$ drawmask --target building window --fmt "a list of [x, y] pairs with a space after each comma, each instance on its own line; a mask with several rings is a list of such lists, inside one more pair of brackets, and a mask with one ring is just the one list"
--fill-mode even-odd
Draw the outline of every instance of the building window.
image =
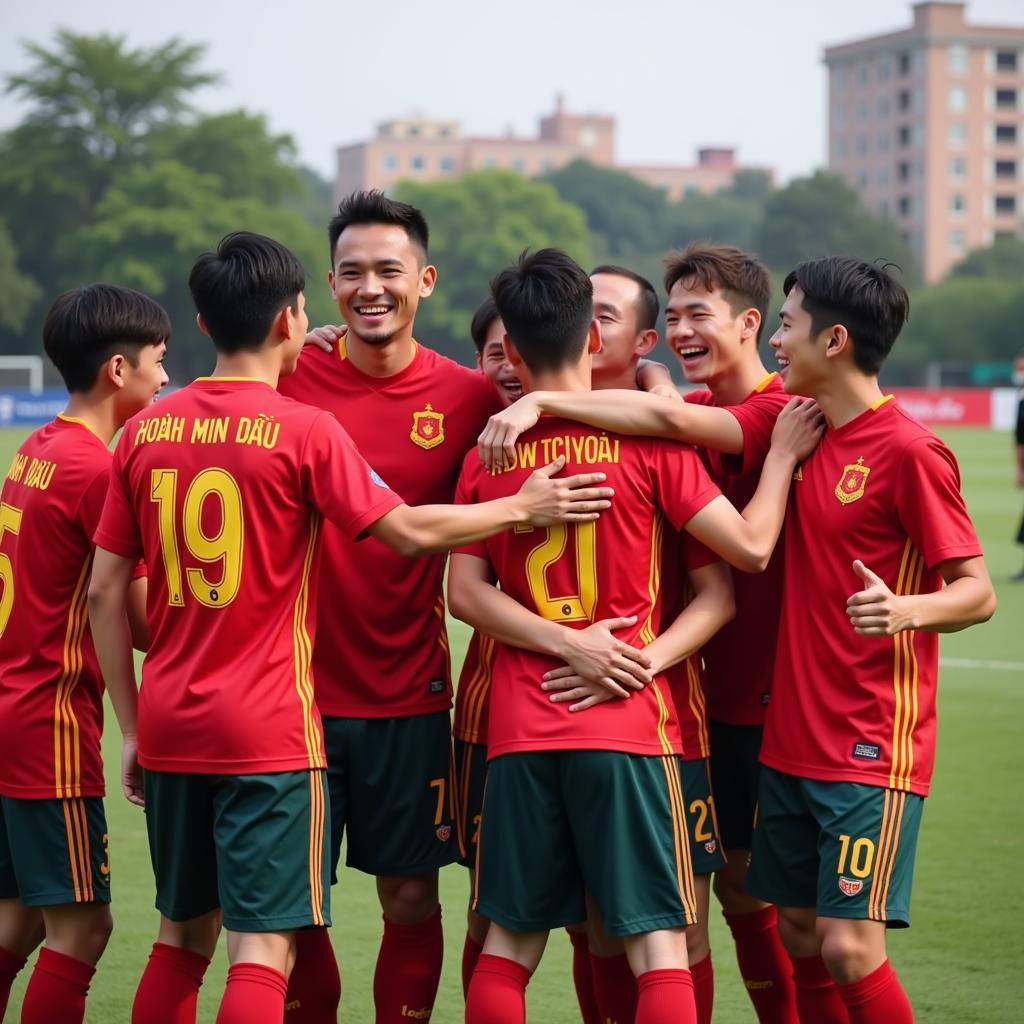
[[1016, 72], [1018, 68], [1018, 55], [1016, 51], [996, 51], [995, 58], [995, 62], [996, 70], [1002, 72]]
[[1007, 125], [995, 125], [995, 141], [998, 143], [1016, 143], [1018, 135], [1016, 124], [1009, 124]]
[[997, 195], [994, 199], [994, 207], [996, 215], [1016, 214], [1017, 207], [1016, 196], [1012, 195]]
[[1013, 88], [998, 88], [995, 93], [995, 102], [996, 108], [1001, 110], [1016, 109], [1018, 100], [1017, 90]]
[[424, 158], [418, 155], [414, 155], [411, 159], [410, 164], [412, 170], [417, 171], [423, 170], [425, 165]]
[[965, 157], [953, 157], [950, 163], [950, 174], [952, 178], [959, 180], [966, 178], [967, 164]]
[[950, 71], [956, 75], [962, 75], [966, 73], [968, 69], [968, 51], [966, 47], [961, 45], [952, 45], [949, 50], [949, 57]]
[[858, 120], [864, 120], [867, 118], [868, 110], [868, 105], [866, 100], [862, 98], [863, 99], [858, 100], [856, 106], [856, 115]]
[[877, 111], [879, 116], [888, 116], [891, 108], [891, 103], [889, 95], [883, 95], [879, 97], [877, 104]]
[[967, 142], [967, 128], [966, 124], [959, 122], [955, 122], [950, 125], [950, 143], [952, 146], [959, 147], [965, 146]]
[[890, 171], [888, 166], [883, 165], [878, 167], [876, 174], [876, 180], [878, 185], [883, 186], [887, 186], [890, 181]]
[[911, 132], [910, 127], [905, 125], [899, 127], [897, 130], [897, 141], [899, 146], [904, 148], [910, 145], [911, 137]]
[[909, 51], [903, 51], [897, 55], [897, 70], [899, 75], [904, 76], [909, 75], [911, 68], [911, 55]]
[[888, 57], [881, 57], [877, 64], [877, 76], [880, 81], [886, 81], [889, 79], [891, 71], [891, 63]]
[[833, 87], [836, 92], [841, 92], [845, 90], [847, 86], [847, 69], [844, 65], [834, 68], [833, 77]]
[[911, 107], [911, 93], [909, 89], [901, 89], [897, 96], [897, 106], [900, 111], [909, 111]]
[[857, 66], [857, 75], [858, 83], [862, 85], [868, 84], [869, 70], [867, 63], [863, 63]]
[[864, 135], [858, 135], [856, 142], [856, 149], [857, 153], [863, 155], [868, 152], [868, 138]]
[[845, 139], [840, 138], [835, 141], [834, 146], [835, 154], [837, 158], [845, 158], [847, 154], [847, 145]]
[[541, 164], [541, 169], [542, 173], [548, 173], [554, 169], [554, 165], [553, 161], [549, 159], [544, 159]]
[[439, 137], [444, 138], [448, 138], [450, 135], [450, 128], [447, 126], [441, 126], [438, 131]]
[[965, 211], [966, 207], [965, 197], [961, 194], [958, 193], [951, 196], [950, 208], [953, 213], [961, 214]]
[[963, 252], [965, 247], [965, 239], [963, 231], [959, 230], [953, 230], [950, 234], [950, 249], [955, 254], [959, 254]]
[[889, 217], [889, 202], [886, 200], [881, 200], [878, 205], [878, 212], [880, 216], [885, 217]]
[[898, 211], [900, 216], [905, 217], [909, 216], [911, 211], [911, 198], [905, 195], [898, 198]]
[[492, 169], [498, 167], [498, 162], [496, 158], [492, 156], [488, 156], [484, 161], [485, 168]]
[[1003, 241], [1012, 241], [1017, 239], [1017, 235], [1016, 232], [1010, 231], [995, 231], [992, 240], [996, 242]]
[[890, 148], [890, 137], [889, 133], [883, 131], [878, 134], [877, 139], [877, 148], [878, 152], [883, 153], [888, 152]]
[[449, 156], [445, 156], [440, 159], [440, 169], [443, 174], [449, 174], [453, 173], [455, 164], [454, 159]]
[[965, 88], [959, 86], [955, 86], [950, 89], [949, 96], [949, 109], [954, 112], [962, 112], [966, 110], [967, 102], [967, 92]]
[[897, 171], [898, 181], [905, 182], [910, 179], [911, 166], [909, 161], [901, 161], [897, 167]]
[[847, 118], [845, 106], [839, 105], [833, 112], [833, 119], [837, 128], [842, 129], [845, 127]]
[[520, 159], [515, 159], [512, 164], [514, 170], [519, 173], [525, 173], [526, 168], [524, 160]]
[[383, 159], [383, 165], [385, 170], [392, 171], [397, 168], [397, 157], [393, 154], [386, 154]]
[[994, 166], [994, 171], [996, 179], [1016, 179], [1017, 175], [1017, 164], [1016, 160], [996, 160]]
[[856, 184], [858, 189], [864, 190], [868, 187], [869, 181], [869, 175], [867, 170], [863, 169], [857, 172]]

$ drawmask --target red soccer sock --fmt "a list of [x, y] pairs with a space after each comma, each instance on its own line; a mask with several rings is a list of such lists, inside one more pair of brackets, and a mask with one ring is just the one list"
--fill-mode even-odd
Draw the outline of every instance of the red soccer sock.
[[572, 974], [582, 1021], [582, 1024], [605, 1024], [599, 1010], [592, 970], [587, 936], [585, 932], [576, 932], [566, 929], [573, 949]]
[[887, 959], [877, 969], [858, 981], [837, 987], [848, 1012], [850, 1024], [913, 1024], [914, 1016], [910, 1002], [890, 963]]
[[690, 971], [694, 992], [697, 1024], [711, 1024], [714, 999], [714, 972], [710, 952], [706, 957], [696, 963], [690, 965]]
[[302, 928], [296, 932], [296, 957], [293, 969], [289, 977], [285, 1005], [285, 1024], [336, 1024], [342, 990], [341, 976], [327, 927]]
[[793, 980], [793, 965], [780, 939], [777, 928], [777, 912], [773, 905], [751, 913], [723, 915], [734, 938], [740, 973], [760, 1024], [798, 1024], [796, 997]]
[[849, 1016], [835, 983], [820, 956], [792, 958], [794, 972], [795, 992], [799, 1021], [803, 1024], [849, 1024]]
[[468, 997], [469, 986], [477, 963], [482, 951], [482, 945], [477, 943], [467, 930], [465, 938], [462, 959], [462, 981], [464, 998]]
[[21, 1014], [21, 1024], [80, 1024], [84, 1019], [87, 993], [95, 970], [93, 965], [42, 946], [25, 993]]
[[598, 1020], [603, 1024], [631, 1024], [637, 1012], [638, 1000], [637, 982], [625, 954], [608, 957], [599, 957], [591, 954], [591, 971], [595, 996], [599, 1012]]
[[0, 1021], [2, 1021], [7, 1008], [11, 988], [17, 975], [26, 964], [27, 958], [16, 955], [0, 946]]
[[480, 956], [470, 985], [466, 1003], [466, 1024], [525, 1024], [526, 1018], [525, 1001], [525, 990], [530, 978], [530, 972], [516, 961], [483, 953]]
[[635, 1024], [696, 1024], [697, 1019], [694, 998], [693, 980], [689, 970], [679, 969], [650, 970], [637, 978], [638, 996]]
[[284, 1000], [288, 985], [287, 977], [275, 969], [264, 965], [252, 963], [237, 963], [228, 968], [227, 983], [216, 1020], [216, 1024], [281, 1024], [284, 1013]]
[[443, 959], [443, 937], [440, 906], [427, 921], [412, 925], [398, 924], [384, 919], [384, 933], [375, 971], [373, 989], [377, 1024], [407, 1024], [411, 1017], [422, 1019], [432, 1011], [440, 979]]
[[197, 1008], [198, 993], [210, 961], [205, 956], [193, 951], [158, 942], [153, 947], [146, 967], [138, 986], [132, 1006], [132, 1024], [195, 1024]]

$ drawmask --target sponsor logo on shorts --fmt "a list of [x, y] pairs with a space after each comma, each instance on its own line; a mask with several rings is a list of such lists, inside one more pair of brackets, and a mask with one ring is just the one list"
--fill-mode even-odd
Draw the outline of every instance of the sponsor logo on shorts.
[[717, 848], [717, 843], [715, 839], [712, 839], [703, 843], [705, 849], [708, 854], [714, 854]]
[[857, 742], [853, 749], [852, 756], [857, 759], [864, 760], [872, 760], [876, 761], [880, 760], [881, 753], [879, 745], [865, 742]]
[[447, 842], [451, 838], [452, 828], [450, 825], [443, 825], [437, 827], [435, 831], [438, 839], [443, 842]]
[[445, 679], [434, 679], [429, 682], [429, 692], [432, 694], [443, 693], [446, 689]]
[[850, 897], [858, 895], [863, 890], [863, 883], [861, 880], [851, 879], [845, 876], [840, 876], [838, 882], [838, 886], [840, 890], [845, 896]]

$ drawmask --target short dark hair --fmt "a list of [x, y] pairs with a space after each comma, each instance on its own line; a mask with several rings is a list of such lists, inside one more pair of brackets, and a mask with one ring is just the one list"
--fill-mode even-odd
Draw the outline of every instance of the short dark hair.
[[424, 259], [428, 251], [429, 231], [425, 217], [419, 209], [409, 204], [388, 198], [381, 190], [364, 190], [351, 193], [340, 202], [337, 213], [331, 219], [328, 226], [330, 250], [330, 261], [333, 269], [337, 241], [348, 226], [381, 224], [401, 227], [416, 246], [421, 249]]
[[530, 370], [534, 372], [561, 367], [579, 360], [586, 343], [589, 326], [593, 318], [593, 288], [589, 277], [580, 265], [560, 249], [545, 248], [532, 253], [524, 251], [513, 265], [500, 272], [491, 283], [491, 292], [507, 333]]
[[493, 297], [487, 296], [474, 313], [470, 327], [470, 331], [477, 353], [482, 355], [488, 333], [494, 323], [500, 319], [500, 315], [494, 301]]
[[666, 272], [664, 282], [667, 293], [679, 282], [690, 283], [697, 282], [709, 291], [719, 289], [730, 305], [735, 317], [744, 309], [756, 308], [762, 317], [757, 336], [759, 340], [767, 319], [772, 291], [771, 278], [768, 270], [758, 257], [733, 246], [696, 242], [681, 250], [670, 253], [665, 259]]
[[847, 330], [853, 345], [853, 358], [858, 370], [869, 375], [877, 375], [909, 315], [909, 297], [906, 289], [888, 270], [895, 264], [871, 262], [848, 256], [827, 256], [803, 261], [787, 275], [783, 288], [787, 296], [796, 285], [803, 292], [802, 306], [811, 316], [811, 332], [816, 335], [833, 324], [842, 324]]
[[141, 292], [109, 284], [95, 283], [72, 289], [59, 295], [48, 309], [42, 331], [44, 351], [60, 374], [69, 392], [87, 392], [95, 385], [100, 368], [114, 355], [121, 354], [134, 366], [138, 365], [140, 349], [149, 345], [157, 345], [167, 340], [171, 333], [171, 324], [167, 313], [157, 302]]
[[635, 283], [640, 287], [637, 302], [637, 326], [640, 331], [652, 330], [656, 328], [660, 305], [656, 291], [652, 283], [645, 277], [627, 268], [618, 265], [602, 264], [592, 270], [590, 276], [605, 274], [622, 277]]
[[305, 273], [297, 257], [285, 246], [266, 236], [242, 231], [224, 236], [215, 252], [204, 252], [193, 265], [188, 281], [194, 303], [206, 326], [217, 350], [228, 354], [258, 350], [266, 339], [275, 318], [286, 305], [297, 309], [298, 297], [305, 287]]

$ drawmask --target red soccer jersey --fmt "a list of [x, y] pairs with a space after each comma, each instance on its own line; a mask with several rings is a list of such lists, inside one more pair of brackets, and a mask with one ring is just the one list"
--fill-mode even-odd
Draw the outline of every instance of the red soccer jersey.
[[829, 429], [817, 449], [797, 472], [785, 523], [786, 580], [776, 666], [761, 755], [764, 765], [805, 778], [863, 783], [927, 795], [934, 760], [938, 635], [928, 631], [907, 631], [892, 637], [867, 637], [856, 634], [845, 610], [849, 596], [864, 586], [851, 565], [858, 557], [897, 594], [933, 593], [943, 586], [939, 568], [944, 561], [978, 556], [982, 552], [959, 490], [959, 474], [954, 456], [936, 436], [889, 399], [837, 429]]
[[456, 691], [453, 730], [454, 738], [469, 743], [487, 744], [487, 721], [489, 710], [489, 693], [497, 643], [492, 637], [474, 631], [467, 648]]
[[[452, 694], [443, 591], [444, 554], [407, 559], [372, 537], [357, 545], [340, 530], [325, 526], [320, 587], [329, 598], [321, 603], [318, 642], [313, 656], [319, 708], [324, 715], [350, 717], [402, 717], [449, 709]], [[414, 360], [406, 369], [389, 378], [368, 377], [353, 366], [342, 343], [334, 354], [307, 348], [294, 375], [280, 381], [281, 392], [335, 414], [372, 467], [411, 505], [452, 502], [463, 455], [472, 447], [489, 416], [501, 407], [492, 384], [485, 377], [419, 345]]]
[[323, 744], [310, 667], [314, 640], [321, 513], [352, 539], [402, 502], [367, 465], [333, 416], [283, 397], [259, 380], [202, 378], [128, 422], [116, 451], [109, 492], [95, 544], [129, 559], [144, 555], [149, 569], [148, 606], [151, 642], [143, 668], [138, 731], [140, 763], [150, 769], [171, 772], [254, 774], [325, 767]]
[[[564, 473], [603, 472], [616, 493], [612, 506], [597, 522], [539, 528], [516, 528], [461, 550], [488, 560], [506, 594], [542, 616], [579, 629], [604, 618], [637, 615], [636, 626], [616, 633], [624, 642], [642, 646], [654, 639], [661, 626], [661, 583], [665, 529], [679, 529], [719, 493], [692, 448], [666, 441], [621, 437], [565, 420], [546, 417], [516, 442], [516, 465], [493, 474], [484, 469], [473, 451], [467, 456], [460, 479], [457, 501], [470, 503], [514, 494], [531, 470], [564, 453], [568, 461]], [[681, 753], [680, 735], [665, 680], [660, 678], [627, 700], [614, 700], [580, 713], [570, 713], [566, 704], [553, 704], [540, 688], [541, 676], [559, 663], [553, 658], [498, 644], [491, 685], [487, 741], [489, 758], [515, 752], [563, 749], [609, 749], [645, 755]]]
[[[770, 691], [780, 612], [784, 561], [780, 543], [764, 573], [747, 573], [733, 568], [736, 615], [702, 648], [710, 718], [730, 725], [762, 725]], [[756, 491], [763, 463], [771, 444], [771, 437], [777, 417], [791, 397], [785, 393], [780, 377], [775, 372], [764, 378], [740, 405], [724, 406], [738, 421], [744, 433], [743, 454], [734, 456], [708, 450], [700, 450], [712, 478], [741, 512]], [[708, 406], [717, 406], [710, 390], [688, 392], [685, 400]]]
[[91, 537], [98, 521], [109, 482], [111, 457], [105, 445], [83, 422], [62, 416], [29, 435], [14, 457], [0, 495], [0, 735], [0, 794], [16, 798], [43, 799], [103, 796], [104, 784], [101, 750], [103, 685], [89, 629], [86, 598], [93, 551]]

